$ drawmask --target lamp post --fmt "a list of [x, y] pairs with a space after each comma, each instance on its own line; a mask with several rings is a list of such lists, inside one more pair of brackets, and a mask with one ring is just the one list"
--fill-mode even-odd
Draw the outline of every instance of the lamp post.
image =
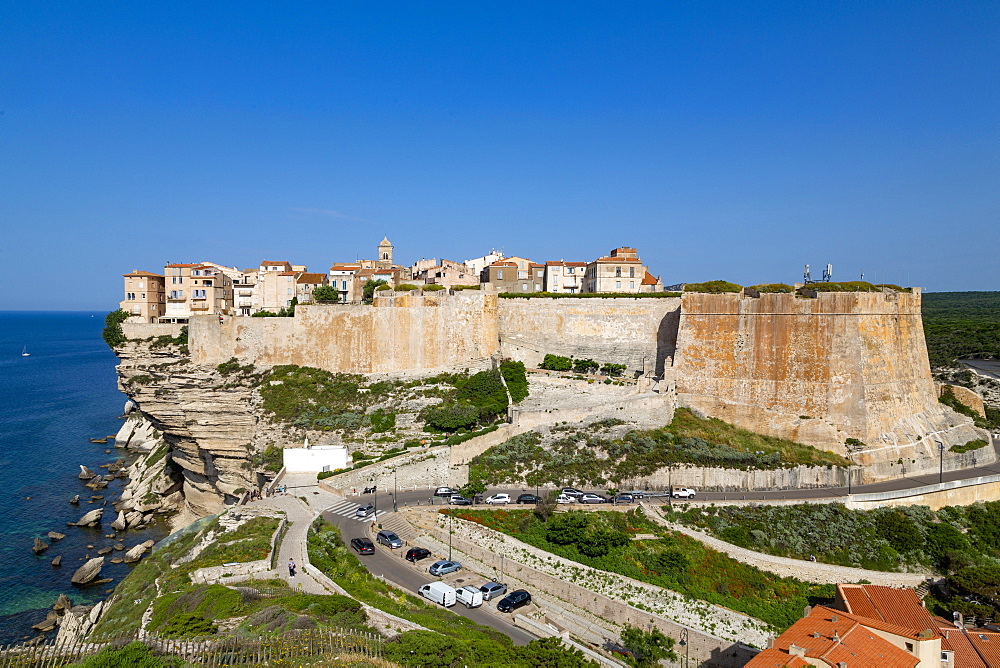
[[375, 487], [375, 480], [376, 476], [373, 474], [370, 479], [372, 483], [373, 489], [373, 517], [372, 519], [373, 523], [377, 520], [377, 516], [378, 512], [377, 507], [377, 487]]
[[679, 645], [685, 648], [685, 663], [684, 661], [685, 668], [688, 668], [689, 664], [689, 638], [688, 634], [689, 632], [687, 628], [681, 629], [681, 636], [679, 641]]
[[449, 525], [449, 548], [448, 561], [452, 561], [452, 545], [453, 523], [453, 515], [449, 511], [449, 516], [450, 520]]
[[397, 503], [398, 489], [398, 485], [397, 470], [394, 466], [392, 470], [394, 477], [393, 505], [393, 512], [397, 512], [398, 508]]
[[939, 475], [939, 484], [943, 483], [943, 460], [944, 444], [940, 441], [936, 441], [939, 451], [940, 460]]

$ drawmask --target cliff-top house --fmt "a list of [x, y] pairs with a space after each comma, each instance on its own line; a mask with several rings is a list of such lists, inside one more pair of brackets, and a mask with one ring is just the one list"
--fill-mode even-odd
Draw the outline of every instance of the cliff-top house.
[[160, 317], [164, 315], [165, 309], [164, 276], [146, 271], [133, 270], [132, 272], [124, 275], [124, 300], [120, 302], [120, 309], [128, 312], [132, 319], [147, 323], [156, 323]]

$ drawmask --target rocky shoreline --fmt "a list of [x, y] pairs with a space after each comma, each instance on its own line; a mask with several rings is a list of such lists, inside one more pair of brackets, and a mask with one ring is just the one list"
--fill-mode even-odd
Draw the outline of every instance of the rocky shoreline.
[[[90, 505], [97, 506], [87, 510], [81, 507], [79, 519], [67, 521], [65, 530], [51, 530], [35, 537], [30, 548], [35, 557], [50, 559], [50, 567], [56, 570], [81, 561], [68, 581], [85, 597], [88, 589], [112, 583], [116, 578], [103, 576], [102, 569], [109, 564], [135, 564], [152, 549], [155, 542], [147, 535], [177, 513], [183, 503], [180, 486], [172, 475], [168, 446], [149, 421], [136, 411], [130, 400], [125, 407], [124, 423], [117, 434], [108, 437], [122, 454], [114, 461], [92, 466], [80, 463], [77, 478], [92, 494], [76, 493], [66, 500], [74, 506]], [[84, 634], [99, 620], [103, 603], [71, 605], [72, 594], [61, 593], [42, 619], [30, 627], [39, 635], [21, 637], [25, 645], [45, 643], [54, 630], [58, 641]], [[68, 553], [63, 546], [68, 532], [87, 531], [85, 535], [76, 535], [77, 541], [87, 542]], [[121, 489], [113, 489], [108, 486], [120, 481]], [[106, 589], [102, 594], [111, 594], [114, 589]]]

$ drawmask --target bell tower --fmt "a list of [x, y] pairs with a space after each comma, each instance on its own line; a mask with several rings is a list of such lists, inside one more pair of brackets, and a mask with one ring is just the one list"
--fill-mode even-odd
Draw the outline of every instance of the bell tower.
[[377, 268], [391, 268], [393, 265], [393, 245], [385, 236], [378, 246], [377, 257]]

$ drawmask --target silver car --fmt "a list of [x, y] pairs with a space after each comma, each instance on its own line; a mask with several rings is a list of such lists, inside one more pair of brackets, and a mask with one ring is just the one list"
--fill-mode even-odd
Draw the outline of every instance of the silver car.
[[376, 541], [380, 544], [384, 545], [392, 549], [401, 548], [403, 544], [402, 540], [393, 531], [385, 530], [377, 532]]
[[502, 596], [506, 593], [508, 589], [507, 585], [491, 581], [491, 582], [486, 583], [479, 588], [483, 595], [484, 601], [488, 601]]

